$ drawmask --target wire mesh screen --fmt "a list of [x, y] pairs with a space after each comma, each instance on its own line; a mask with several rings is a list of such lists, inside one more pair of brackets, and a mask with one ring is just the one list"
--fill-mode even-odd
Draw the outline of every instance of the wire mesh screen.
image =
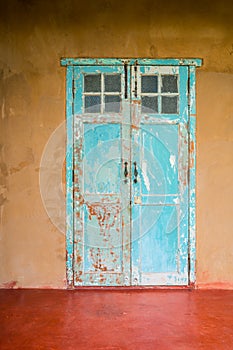
[[110, 112], [119, 113], [120, 111], [120, 105], [121, 99], [119, 95], [108, 95], [106, 96], [105, 97], [105, 112]]
[[158, 91], [158, 76], [154, 75], [142, 75], [141, 80], [141, 92], [144, 93], [157, 93]]
[[119, 74], [107, 74], [105, 75], [104, 76], [104, 80], [105, 92], [121, 92], [121, 75]]
[[158, 97], [156, 96], [142, 96], [142, 112], [145, 113], [158, 113]]
[[101, 75], [99, 74], [89, 74], [84, 76], [84, 92], [100, 92], [101, 90]]
[[168, 114], [177, 113], [178, 107], [178, 97], [176, 96], [170, 97], [166, 96], [162, 96], [162, 113]]
[[101, 111], [101, 98], [100, 96], [92, 95], [87, 95], [89, 96], [85, 96], [85, 112], [88, 113], [97, 113]]
[[162, 75], [162, 81], [161, 92], [164, 93], [171, 92], [169, 93], [174, 93], [178, 92], [177, 77], [177, 75]]

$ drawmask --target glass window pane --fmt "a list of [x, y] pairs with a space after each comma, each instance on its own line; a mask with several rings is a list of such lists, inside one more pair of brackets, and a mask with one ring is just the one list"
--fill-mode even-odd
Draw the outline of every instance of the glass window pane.
[[158, 113], [158, 100], [157, 96], [142, 96], [142, 112], [147, 113]]
[[99, 74], [89, 74], [84, 76], [84, 92], [100, 92], [101, 90], [101, 75]]
[[167, 92], [174, 93], [178, 92], [177, 77], [177, 75], [162, 75], [162, 81], [161, 92], [163, 93]]
[[115, 96], [116, 95], [107, 95], [109, 96], [105, 96], [105, 112], [110, 112], [119, 113], [120, 111], [120, 105], [121, 99], [119, 95]]
[[178, 98], [177, 96], [171, 97], [166, 96], [162, 96], [162, 113], [169, 114], [173, 113], [177, 113], [178, 111]]
[[144, 93], [157, 93], [158, 91], [158, 76], [154, 75], [142, 75], [141, 80], [141, 92]]
[[119, 74], [107, 74], [105, 75], [104, 76], [104, 80], [105, 92], [121, 92], [121, 75]]
[[101, 100], [100, 96], [92, 95], [87, 95], [89, 96], [85, 96], [85, 112], [88, 113], [99, 113], [101, 110]]

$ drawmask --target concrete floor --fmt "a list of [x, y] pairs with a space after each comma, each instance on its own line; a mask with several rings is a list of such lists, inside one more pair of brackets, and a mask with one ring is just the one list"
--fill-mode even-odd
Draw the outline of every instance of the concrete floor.
[[233, 349], [233, 291], [175, 290], [80, 290], [73, 291], [54, 290], [0, 290], [0, 350], [11, 349], [49, 349], [80, 350], [84, 349], [111, 350], [133, 349], [138, 350], [170, 349], [174, 350], [213, 349]]

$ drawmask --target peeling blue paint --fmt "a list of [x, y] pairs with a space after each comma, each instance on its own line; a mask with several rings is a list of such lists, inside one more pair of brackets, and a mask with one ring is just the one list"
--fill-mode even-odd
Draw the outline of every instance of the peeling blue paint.
[[[195, 69], [203, 63], [199, 59], [78, 59], [67, 58], [61, 60], [61, 65], [67, 66], [67, 103], [66, 107], [67, 127], [66, 174], [67, 188], [66, 198], [67, 218], [67, 233], [66, 237], [67, 255], [67, 283], [69, 287], [87, 285], [185, 285], [195, 282], [195, 183], [195, 74]], [[140, 144], [144, 143], [141, 129], [146, 125], [166, 125], [168, 131], [178, 127], [179, 142], [178, 147], [179, 154], [176, 154], [175, 149], [171, 150], [164, 169], [169, 165], [170, 169], [167, 173], [167, 187], [172, 186], [173, 176], [178, 170], [180, 187], [178, 193], [172, 188], [163, 195], [157, 195], [154, 202], [151, 196], [144, 198], [141, 191], [150, 194], [153, 184], [148, 172], [151, 168], [138, 157], [141, 153]], [[122, 154], [110, 181], [104, 172], [96, 183], [97, 192], [94, 193], [93, 181], [87, 172], [84, 177], [90, 192], [94, 194], [94, 198], [86, 196], [85, 183], [82, 179], [85, 166], [91, 168], [99, 166], [94, 158], [89, 164], [84, 162], [85, 152], [93, 152], [87, 148], [94, 142], [101, 143], [101, 137], [94, 133], [86, 148], [84, 134], [88, 134], [85, 126], [98, 125], [105, 135], [112, 133], [108, 127], [110, 121], [114, 125], [121, 125], [121, 133], [117, 140], [121, 139]], [[102, 110], [98, 115], [84, 114], [83, 75], [94, 73], [116, 73], [124, 75], [127, 71], [126, 78], [122, 80], [121, 105], [121, 112], [112, 116]], [[152, 112], [141, 115], [140, 74], [179, 74], [179, 113], [161, 113], [162, 94], [158, 94], [159, 113]], [[163, 245], [172, 248], [176, 254], [158, 257], [161, 247], [157, 252], [157, 261], [154, 256], [149, 232], [142, 244], [140, 228], [145, 224], [146, 217], [150, 217], [152, 214], [142, 216], [140, 210], [147, 205], [153, 205], [158, 209], [160, 205], [165, 206], [169, 220], [159, 217], [157, 229], [163, 230], [165, 221], [172, 227], [171, 218], [176, 216], [175, 211], [179, 211], [176, 236], [180, 238], [165, 241]], [[100, 247], [88, 247], [87, 240], [94, 239], [85, 235], [90, 224], [99, 227], [100, 233], [104, 230], [105, 236], [111, 225], [114, 221], [115, 238], [121, 231], [123, 244], [120, 250], [113, 247], [107, 252]], [[106, 205], [101, 204], [100, 194], [115, 195], [120, 188], [121, 196], [115, 198], [114, 208], [106, 210]], [[129, 177], [125, 182], [123, 174], [123, 165], [126, 160], [129, 164]], [[133, 184], [134, 160], [138, 164], [138, 182]], [[147, 252], [151, 251], [142, 263], [141, 251], [143, 243]], [[101, 154], [114, 154], [114, 148], [108, 147]], [[112, 182], [115, 175], [120, 181], [117, 188]], [[113, 215], [115, 210], [122, 213], [118, 221], [118, 214]], [[98, 236], [103, 240], [103, 247], [107, 238]], [[99, 221], [105, 220], [107, 214], [108, 224]], [[129, 203], [131, 199], [132, 205], [132, 217]], [[138, 225], [133, 221], [139, 216]], [[131, 146], [129, 138], [133, 135]], [[128, 197], [132, 191], [132, 199]], [[151, 230], [151, 238], [155, 231]], [[114, 263], [110, 260], [114, 255]], [[101, 104], [104, 98], [101, 94]], [[131, 227], [133, 232], [130, 238]]]
[[140, 74], [158, 75], [158, 91], [159, 95], [158, 104], [161, 104], [161, 75], [176, 75], [178, 79], [178, 87], [179, 103], [177, 112], [172, 114], [162, 114], [160, 105], [158, 107], [158, 113], [149, 112], [149, 116], [141, 113], [138, 102], [139, 96], [134, 99], [134, 90], [132, 94], [134, 107], [132, 121], [133, 125], [132, 136], [132, 160], [137, 162], [139, 171], [139, 179], [137, 183], [132, 185], [132, 285], [188, 285], [188, 279], [188, 97], [187, 93], [188, 75], [188, 67], [156, 67], [138, 66], [138, 83], [140, 87]]
[[102, 65], [111, 66], [122, 65], [126, 64], [132, 66], [136, 64], [137, 65], [163, 66], [178, 66], [182, 65], [187, 66], [193, 66], [200, 67], [202, 64], [202, 59], [197, 59], [193, 58], [189, 59], [151, 59], [141, 58], [137, 59], [129, 58], [122, 59], [110, 58], [100, 58], [96, 59], [86, 58], [61, 58], [60, 62], [62, 66], [76, 65], [79, 66], [83, 65], [85, 66]]

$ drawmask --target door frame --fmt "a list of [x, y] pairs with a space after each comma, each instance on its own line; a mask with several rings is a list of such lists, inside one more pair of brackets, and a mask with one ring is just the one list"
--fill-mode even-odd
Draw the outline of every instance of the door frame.
[[108, 66], [127, 65], [167, 66], [188, 66], [188, 72], [189, 76], [187, 89], [188, 97], [188, 112], [189, 118], [188, 122], [189, 144], [189, 172], [188, 176], [189, 186], [188, 202], [189, 242], [188, 241], [189, 250], [188, 254], [189, 286], [195, 285], [196, 277], [196, 67], [202, 66], [202, 59], [149, 59], [145, 58], [135, 59], [100, 58], [96, 59], [92, 58], [62, 58], [60, 62], [62, 66], [66, 66], [66, 270], [67, 288], [74, 288], [74, 219], [73, 214], [74, 210], [73, 199], [73, 172], [74, 168], [73, 164], [74, 148], [73, 140], [74, 112], [74, 66], [90, 65], [93, 66], [104, 65]]

